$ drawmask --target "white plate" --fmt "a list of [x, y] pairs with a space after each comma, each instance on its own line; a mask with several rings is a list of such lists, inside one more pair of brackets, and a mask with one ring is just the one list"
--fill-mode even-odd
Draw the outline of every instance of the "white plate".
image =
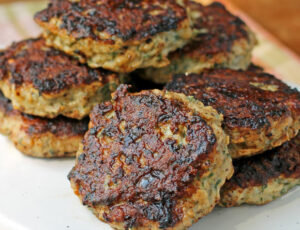
[[[6, 138], [1, 136], [0, 143], [0, 230], [59, 230], [63, 229], [78, 230], [90, 230], [95, 229], [100, 230], [110, 229], [109, 226], [101, 222], [85, 207], [80, 204], [79, 199], [73, 194], [66, 176], [74, 164], [74, 159], [54, 160], [44, 160], [27, 157], [18, 152], [10, 142]], [[265, 206], [245, 206], [227, 209], [217, 208], [210, 214], [202, 219], [190, 229], [213, 230], [221, 229], [224, 230], [266, 230], [270, 229], [275, 230], [300, 230], [300, 188], [298, 187], [283, 197]]]

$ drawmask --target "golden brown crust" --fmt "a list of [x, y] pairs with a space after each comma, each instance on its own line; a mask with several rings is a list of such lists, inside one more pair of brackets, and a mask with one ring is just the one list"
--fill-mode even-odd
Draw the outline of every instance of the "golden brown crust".
[[37, 90], [41, 94], [54, 96], [71, 88], [92, 84], [94, 82], [98, 82], [104, 85], [111, 79], [112, 72], [100, 69], [93, 69], [81, 64], [76, 60], [57, 50], [50, 48], [45, 45], [45, 40], [41, 38], [30, 39], [15, 43], [14, 43], [0, 55], [0, 81], [6, 80], [17, 87], [23, 86], [29, 86]]
[[17, 148], [25, 154], [37, 157], [53, 157], [74, 156], [78, 148], [80, 142], [88, 128], [89, 119], [87, 118], [79, 121], [63, 117], [58, 117], [54, 119], [49, 119], [31, 116], [22, 113], [14, 109], [9, 99], [5, 98], [0, 91], [0, 115], [1, 125], [0, 132], [8, 136], [15, 144]]
[[[226, 69], [206, 70], [202, 74], [179, 75], [174, 76], [173, 80], [167, 84], [166, 89], [172, 91], [182, 93], [189, 96], [193, 96], [204, 103], [205, 105], [214, 107], [216, 110], [224, 115], [224, 120], [223, 124], [225, 129], [232, 138], [232, 143], [237, 144], [237, 148], [242, 148], [251, 143], [238, 142], [243, 137], [242, 133], [253, 137], [266, 133], [263, 142], [267, 144], [266, 139], [275, 139], [275, 146], [268, 146], [268, 149], [275, 147], [286, 141], [284, 138], [281, 142], [275, 138], [283, 138], [281, 135], [276, 136], [275, 131], [286, 133], [288, 129], [292, 129], [291, 133], [283, 137], [289, 139], [297, 134], [300, 127], [300, 94], [296, 89], [292, 89], [282, 82], [271, 75], [260, 71], [238, 71]], [[266, 148], [261, 146], [252, 147], [255, 149], [249, 150], [245, 155], [252, 155], [263, 151]], [[284, 130], [274, 130], [274, 127], [278, 127]], [[281, 123], [288, 127], [279, 127]], [[233, 156], [236, 158], [239, 154]]]
[[[208, 169], [217, 163], [213, 161], [226, 152], [226, 145], [222, 147], [222, 154], [217, 144], [217, 138], [222, 143], [224, 139], [216, 136], [212, 127], [208, 125], [206, 120], [185, 104], [177, 98], [171, 96], [172, 94], [156, 90], [152, 91], [143, 91], [139, 93], [128, 93], [126, 87], [122, 86], [116, 92], [112, 103], [108, 102], [96, 106], [91, 115], [90, 129], [85, 136], [82, 147], [79, 151], [76, 165], [68, 176], [76, 193], [81, 197], [83, 204], [87, 205], [93, 209], [102, 220], [115, 225], [120, 224], [128, 228], [147, 228], [146, 222], [153, 222], [161, 228], [171, 228], [181, 222], [186, 211], [177, 204], [195, 195], [201, 189], [194, 184], [196, 179], [209, 174]], [[207, 111], [212, 120], [219, 119], [217, 113], [209, 107]], [[214, 197], [211, 206], [207, 209], [211, 210], [218, 197]], [[230, 167], [222, 177], [226, 178], [231, 172]], [[216, 184], [216, 189], [222, 183], [222, 179]], [[107, 207], [103, 210], [97, 211], [102, 205]], [[202, 217], [196, 214], [196, 219]], [[183, 95], [177, 94], [181, 97], [187, 98]]]

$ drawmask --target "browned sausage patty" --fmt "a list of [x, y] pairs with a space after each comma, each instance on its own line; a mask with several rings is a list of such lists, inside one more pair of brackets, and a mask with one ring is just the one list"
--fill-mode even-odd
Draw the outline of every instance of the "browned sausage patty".
[[91, 69], [57, 50], [50, 48], [45, 45], [45, 41], [41, 38], [26, 40], [13, 44], [4, 51], [0, 53], [0, 88], [3, 92], [5, 96], [11, 100], [14, 107], [15, 108], [25, 113], [38, 116], [53, 118], [59, 115], [63, 115], [72, 118], [81, 119], [85, 116], [87, 116], [94, 105], [110, 98], [111, 91], [114, 91], [120, 81], [120, 77], [114, 73], [100, 69]]
[[300, 185], [300, 134], [292, 140], [283, 144], [283, 145], [272, 150], [270, 150], [262, 154], [248, 158], [236, 160], [234, 162], [235, 174], [221, 189], [221, 199], [220, 204], [226, 207], [237, 206], [244, 203], [253, 204], [265, 204], [283, 195], [296, 185]]
[[201, 101], [207, 106], [211, 106], [224, 115], [224, 120], [223, 125], [226, 132], [231, 138], [231, 142], [229, 150], [233, 158], [244, 156], [249, 156], [257, 154], [280, 145], [297, 135], [300, 125], [300, 94], [296, 89], [292, 89], [282, 82], [271, 75], [260, 71], [240, 71], [225, 69], [216, 69], [214, 70], [205, 70], [202, 74], [179, 75], [175, 76], [171, 82], [167, 84], [166, 89], [171, 91], [183, 93], [188, 96], [192, 96]]
[[202, 5], [193, 1], [188, 1], [187, 5], [193, 24], [193, 33], [197, 35], [193, 42], [190, 43], [183, 48], [174, 52], [169, 55], [170, 63], [168, 66], [160, 68], [150, 68], [140, 71], [140, 76], [158, 83], [166, 83], [171, 80], [173, 74], [178, 73], [199, 73], [206, 68], [217, 68], [226, 67], [232, 69], [246, 69], [251, 61], [251, 54], [255, 44], [256, 44], [256, 39], [253, 33], [241, 19], [231, 14], [221, 3], [215, 2], [207, 6]]
[[42, 26], [45, 30], [44, 36], [47, 40], [48, 44], [66, 52], [80, 59], [81, 62], [85, 62], [92, 67], [101, 67], [118, 72], [130, 72], [138, 68], [151, 66], [160, 67], [168, 64], [167, 54], [172, 51], [183, 46], [188, 42], [192, 35], [189, 21], [185, 9], [174, 0], [129, 0], [103, 0], [99, 1], [89, 0], [70, 1], [66, 0], [52, 0], [46, 9], [36, 14], [35, 19], [38, 24]]
[[200, 102], [191, 97], [187, 97], [182, 94], [164, 92], [159, 90], [145, 91], [138, 93], [128, 93], [126, 87], [122, 86], [115, 94], [112, 102], [107, 102], [96, 106], [91, 114], [90, 128], [84, 137], [83, 144], [79, 149], [76, 165], [68, 175], [75, 193], [79, 196], [83, 204], [91, 208], [97, 217], [117, 229], [156, 229], [160, 228], [177, 229], [184, 229], [212, 210], [219, 198], [219, 190], [227, 178], [231, 178], [232, 172], [231, 158], [227, 149], [228, 139], [221, 127], [222, 116], [210, 107], [206, 107]]
[[63, 117], [59, 117], [54, 119], [48, 119], [36, 117], [24, 114], [14, 109], [13, 108], [11, 102], [3, 96], [2, 92], [0, 92], [0, 132], [3, 134], [8, 136], [11, 141], [15, 144], [16, 148], [25, 154], [36, 157], [44, 157], [48, 158], [53, 157], [66, 157], [75, 156], [78, 149], [79, 144], [88, 128], [88, 123], [89, 119], [87, 118], [80, 121]]

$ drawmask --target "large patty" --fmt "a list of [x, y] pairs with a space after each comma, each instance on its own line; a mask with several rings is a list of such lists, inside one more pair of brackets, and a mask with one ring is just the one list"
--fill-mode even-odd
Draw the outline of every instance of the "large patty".
[[113, 101], [101, 104], [95, 107], [91, 115], [91, 124], [78, 153], [76, 165], [70, 173], [69, 178], [75, 193], [79, 196], [83, 204], [91, 208], [99, 219], [118, 229], [156, 229], [160, 228], [177, 229], [184, 229], [212, 210], [219, 198], [219, 191], [226, 179], [231, 177], [232, 173], [231, 159], [227, 149], [228, 139], [221, 127], [221, 117], [212, 107], [206, 107], [200, 102], [177, 93], [167, 93], [157, 90], [134, 93], [128, 93], [125, 86], [121, 86], [114, 96]]

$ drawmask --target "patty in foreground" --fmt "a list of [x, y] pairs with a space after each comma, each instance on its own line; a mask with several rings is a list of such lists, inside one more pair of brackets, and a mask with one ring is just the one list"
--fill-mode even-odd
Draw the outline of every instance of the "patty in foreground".
[[193, 1], [188, 1], [189, 13], [193, 23], [193, 32], [196, 36], [195, 40], [187, 45], [183, 48], [169, 54], [170, 63], [168, 66], [160, 68], [150, 68], [139, 71], [140, 76], [158, 83], [166, 83], [171, 80], [173, 74], [180, 73], [199, 73], [206, 68], [219, 68], [224, 67], [232, 69], [246, 69], [251, 61], [251, 53], [256, 43], [256, 39], [254, 34], [241, 19], [233, 15], [220, 3], [215, 2], [207, 6], [202, 5]]
[[106, 102], [95, 107], [91, 115], [90, 129], [86, 134], [77, 156], [77, 161], [69, 176], [74, 191], [80, 198], [83, 204], [91, 208], [97, 217], [117, 229], [184, 229], [190, 226], [200, 218], [210, 212], [219, 200], [219, 191], [226, 179], [231, 177], [233, 170], [231, 160], [227, 147], [229, 140], [221, 127], [222, 116], [210, 107], [205, 106], [191, 97], [187, 97], [182, 94], [172, 93], [156, 90], [137, 93], [128, 93], [126, 88], [123, 84], [116, 92], [112, 102]]
[[2, 92], [0, 92], [0, 133], [7, 135], [10, 139], [20, 151], [27, 155], [35, 157], [47, 158], [58, 157], [68, 157], [75, 156], [78, 149], [79, 144], [88, 128], [88, 119], [84, 119], [80, 121], [62, 117], [60, 117], [53, 119], [46, 119], [27, 115], [13, 109], [10, 101], [3, 96]]
[[64, 0], [52, 0], [46, 9], [36, 14], [35, 21], [45, 29], [44, 36], [47, 40], [47, 44], [55, 47], [65, 52], [78, 58], [81, 62], [85, 62], [92, 67], [101, 67], [118, 72], [130, 72], [138, 68], [143, 68], [151, 66], [158, 67], [164, 66], [169, 63], [167, 57], [168, 53], [177, 49], [183, 46], [188, 42], [192, 35], [189, 21], [185, 9], [173, 0], [152, 0], [134, 1], [120, 0], [116, 1], [106, 0], [99, 1], [87, 0], [72, 1]]
[[285, 143], [281, 146], [266, 152], [260, 155], [234, 161], [235, 172], [233, 177], [221, 188], [221, 198], [220, 205], [226, 207], [237, 206], [244, 203], [261, 205], [272, 201], [288, 192], [292, 188], [297, 185], [300, 185], [300, 134], [297, 137], [290, 141]]
[[300, 94], [296, 89], [292, 89], [284, 83], [273, 76], [258, 70], [250, 71], [241, 71], [226, 69], [216, 69], [214, 70], [206, 70], [200, 74], [180, 75], [176, 75], [171, 82], [167, 84], [166, 89], [172, 91], [195, 97], [207, 106], [211, 106], [224, 115], [224, 119], [223, 126], [226, 133], [230, 136], [231, 142], [229, 146], [229, 151], [233, 158], [254, 155], [281, 145], [285, 142], [296, 136], [300, 128]]
[[0, 53], [0, 88], [5, 96], [11, 100], [14, 108], [24, 113], [44, 117], [53, 118], [62, 115], [72, 118], [81, 119], [88, 115], [94, 105], [106, 100], [110, 99], [111, 92], [115, 90], [120, 80], [118, 75], [101, 69], [91, 69], [79, 63], [61, 52], [45, 46], [45, 41], [41, 38], [36, 39], [30, 39], [15, 43], [4, 51]]

